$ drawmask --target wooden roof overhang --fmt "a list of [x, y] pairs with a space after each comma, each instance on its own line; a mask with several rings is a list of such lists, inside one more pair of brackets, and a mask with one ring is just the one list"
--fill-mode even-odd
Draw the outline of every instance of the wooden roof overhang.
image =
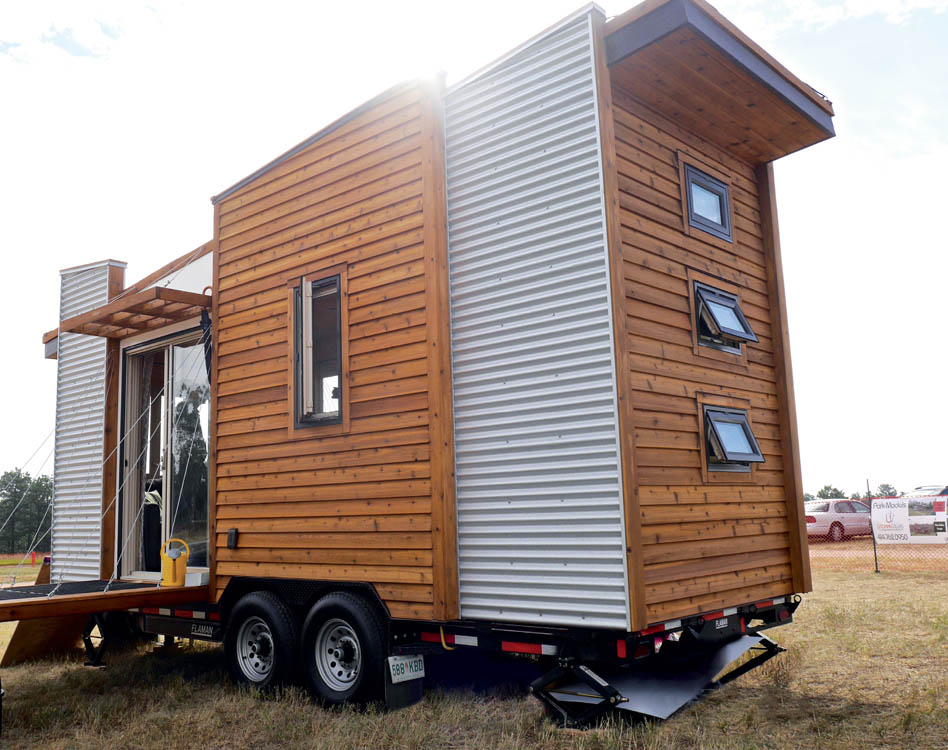
[[[211, 307], [212, 296], [162, 287], [154, 287], [122, 296], [103, 306], [62, 321], [57, 333], [70, 332], [119, 339], [156, 329], [200, 315], [201, 311]], [[55, 337], [57, 332], [53, 331], [45, 335]]]
[[650, 0], [609, 21], [604, 28], [606, 54], [613, 86], [751, 164], [767, 162], [834, 136], [832, 104], [811, 87], [799, 80], [703, 0]]
[[[187, 253], [176, 258], [122, 291], [120, 296], [127, 296], [144, 290], [152, 284], [161, 283], [164, 277], [175, 274], [189, 264], [213, 251], [214, 243], [208, 242]], [[57, 339], [60, 329], [56, 328], [43, 334], [42, 339], [45, 350], [44, 354], [46, 359], [58, 359], [58, 353]], [[88, 266], [78, 266], [74, 268], [64, 269], [62, 272], [81, 270]], [[123, 262], [110, 260], [111, 264], [125, 266]], [[118, 298], [111, 300], [117, 302]]]

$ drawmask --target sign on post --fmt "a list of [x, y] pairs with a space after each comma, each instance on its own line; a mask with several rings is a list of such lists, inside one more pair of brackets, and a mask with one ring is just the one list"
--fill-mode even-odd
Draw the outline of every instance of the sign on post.
[[916, 496], [914, 497], [884, 498], [872, 499], [871, 519], [876, 541], [880, 544], [940, 544], [948, 543], [948, 519], [946, 519], [946, 496]]

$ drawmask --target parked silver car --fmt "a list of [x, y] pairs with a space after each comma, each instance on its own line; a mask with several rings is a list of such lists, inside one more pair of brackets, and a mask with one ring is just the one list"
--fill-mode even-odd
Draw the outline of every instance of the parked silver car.
[[905, 493], [905, 496], [948, 496], [948, 486], [942, 485], [926, 485], [917, 487], [909, 492]]
[[808, 536], [828, 538], [831, 542], [842, 542], [846, 537], [871, 534], [871, 516], [869, 507], [863, 502], [852, 500], [830, 499], [805, 502], [805, 510]]

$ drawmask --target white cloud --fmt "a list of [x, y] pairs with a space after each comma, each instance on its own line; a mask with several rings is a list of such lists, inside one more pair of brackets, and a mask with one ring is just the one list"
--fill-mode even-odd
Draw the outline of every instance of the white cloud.
[[714, 4], [720, 11], [758, 42], [768, 41], [791, 29], [813, 30], [824, 31], [846, 21], [877, 16], [891, 24], [903, 24], [915, 13], [922, 11], [932, 11], [942, 14], [948, 7], [948, 0], [847, 0], [832, 2], [821, 2], [817, 0], [720, 0]]
[[157, 22], [157, 10], [135, 3], [128, 3], [115, 0], [99, 0], [95, 2], [66, 2], [59, 0], [54, 2], [6, 4], [0, 5], [0, 37], [4, 42], [17, 44], [16, 48], [7, 52], [9, 57], [20, 63], [39, 64], [56, 61], [62, 55], [78, 57], [88, 56], [102, 58], [110, 56], [121, 42], [122, 36], [144, 31]]

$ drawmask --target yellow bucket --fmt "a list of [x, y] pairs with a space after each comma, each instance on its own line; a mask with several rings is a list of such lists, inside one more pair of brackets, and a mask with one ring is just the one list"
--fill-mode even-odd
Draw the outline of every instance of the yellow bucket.
[[[181, 587], [185, 586], [187, 563], [190, 552], [189, 546], [184, 540], [177, 538], [170, 538], [162, 545], [160, 553], [162, 574], [161, 587]], [[166, 553], [166, 546], [172, 542], [177, 542], [184, 546], [184, 550], [174, 549]]]

